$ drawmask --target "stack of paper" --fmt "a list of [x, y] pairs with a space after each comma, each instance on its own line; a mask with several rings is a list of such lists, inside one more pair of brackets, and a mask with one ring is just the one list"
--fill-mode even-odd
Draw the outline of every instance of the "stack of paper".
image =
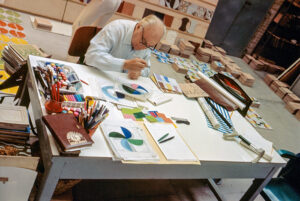
[[222, 48], [217, 46], [214, 46], [213, 49], [216, 50], [216, 51], [221, 53], [221, 54], [225, 56], [226, 55], [226, 51]]
[[146, 135], [142, 129], [134, 121], [130, 120], [125, 120], [121, 121], [117, 121], [103, 122], [101, 128], [106, 139], [108, 143], [116, 158], [116, 159], [128, 161], [158, 161], [159, 159], [158, 155], [154, 152], [147, 140]]
[[217, 51], [212, 51], [211, 54], [211, 60], [216, 61], [221, 61], [221, 60], [223, 57], [223, 55]]
[[237, 68], [239, 68], [236, 64], [232, 63], [230, 64], [226, 64], [226, 71], [230, 73], [233, 77], [238, 78], [240, 77], [241, 72], [242, 71]]
[[249, 86], [247, 87], [252, 87], [254, 83], [255, 79], [254, 77], [247, 73], [242, 72], [239, 78], [239, 81], [244, 85]]
[[169, 53], [175, 55], [179, 55], [180, 53], [180, 48], [179, 50], [178, 46], [174, 45], [171, 45], [171, 48]]
[[180, 40], [179, 45], [180, 53], [186, 55], [190, 55], [194, 53], [194, 51], [195, 47], [189, 42], [185, 40], [181, 39], [183, 40]]
[[30, 134], [30, 130], [27, 111], [26, 107], [20, 106], [11, 106], [7, 105], [5, 106], [0, 105], [0, 141], [7, 142], [9, 142], [19, 144], [25, 144], [28, 139]]
[[28, 55], [32, 55], [46, 57], [47, 55], [40, 51], [38, 47], [34, 45], [28, 44], [10, 44], [6, 46], [5, 47], [2, 53], [2, 57], [5, 62], [5, 66], [9, 73], [10, 71], [11, 75], [13, 73], [21, 67], [21, 65], [27, 64], [26, 63]]
[[225, 67], [221, 62], [217, 61], [213, 61], [211, 64], [212, 69], [216, 71], [217, 72], [225, 71]]
[[159, 147], [161, 151], [162, 151], [167, 160], [180, 161], [198, 161], [198, 160], [192, 152], [188, 146], [177, 132], [173, 125], [167, 124], [155, 123], [157, 124], [145, 123], [146, 127]]
[[163, 40], [159, 42], [156, 48], [157, 49], [161, 51], [166, 52], [166, 53], [169, 52], [171, 44], [167, 41], [165, 40]]
[[176, 72], [186, 74], [189, 69], [195, 69], [197, 68], [190, 60], [182, 58], [176, 57], [174, 59], [174, 63], [172, 65], [173, 68]]
[[210, 48], [210, 50], [213, 46], [213, 43], [211, 41], [204, 39], [203, 42], [203, 47], [206, 48]]
[[158, 87], [159, 88], [164, 92], [171, 93], [177, 93], [181, 94], [182, 92], [176, 80], [172, 78], [169, 78], [169, 77], [154, 73], [152, 77], [151, 77], [154, 82]]
[[196, 54], [196, 58], [200, 60], [201, 61], [208, 63], [209, 62], [211, 58], [212, 50], [207, 48], [203, 48], [199, 47]]

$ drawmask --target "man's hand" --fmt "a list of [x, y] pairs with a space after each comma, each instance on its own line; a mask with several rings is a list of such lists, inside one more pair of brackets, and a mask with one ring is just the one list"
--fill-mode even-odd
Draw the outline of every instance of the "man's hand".
[[140, 71], [147, 66], [147, 65], [146, 61], [140, 58], [135, 58], [133, 59], [125, 60], [123, 67], [124, 70], [133, 71]]
[[134, 79], [132, 80], [139, 79], [137, 78], [141, 75], [141, 71], [134, 71], [130, 70], [129, 69], [128, 74], [129, 79]]

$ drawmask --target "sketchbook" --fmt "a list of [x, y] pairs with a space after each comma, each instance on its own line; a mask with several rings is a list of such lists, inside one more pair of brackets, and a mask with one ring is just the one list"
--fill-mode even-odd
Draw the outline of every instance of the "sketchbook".
[[[145, 125], [147, 129], [160, 149], [163, 153], [167, 160], [180, 161], [198, 161], [198, 160], [188, 146], [177, 132], [174, 126], [170, 124], [156, 123], [149, 123], [145, 122]], [[166, 139], [171, 139], [169, 140]]]

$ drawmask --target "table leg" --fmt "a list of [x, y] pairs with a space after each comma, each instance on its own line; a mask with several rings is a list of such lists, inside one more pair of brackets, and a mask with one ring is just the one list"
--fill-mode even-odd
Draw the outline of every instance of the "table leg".
[[58, 183], [61, 172], [62, 171], [64, 166], [64, 162], [56, 161], [54, 160], [50, 166], [46, 169], [42, 178], [42, 181], [40, 186], [39, 187], [38, 192], [36, 197], [36, 201], [50, 201], [55, 190], [57, 183]]
[[208, 184], [210, 188], [216, 197], [218, 201], [226, 201], [226, 200], [225, 198], [219, 190], [219, 189], [215, 182], [212, 178], [209, 178], [208, 180]]
[[261, 179], [254, 179], [252, 184], [240, 200], [241, 201], [253, 201], [263, 189], [269, 182], [272, 178], [275, 173], [276, 173], [279, 168], [273, 168], [266, 177], [267, 178]]

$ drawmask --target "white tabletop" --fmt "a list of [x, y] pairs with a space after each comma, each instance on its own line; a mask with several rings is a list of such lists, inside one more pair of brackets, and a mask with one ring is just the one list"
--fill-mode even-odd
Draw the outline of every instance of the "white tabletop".
[[[154, 109], [169, 116], [181, 117], [189, 120], [191, 124], [190, 125], [178, 124], [178, 130], [187, 143], [196, 155], [200, 161], [235, 162], [249, 163], [257, 156], [234, 141], [226, 141], [222, 138], [223, 134], [213, 129], [208, 128], [204, 114], [197, 101], [195, 100], [187, 99], [184, 95], [172, 94], [167, 94], [172, 97], [172, 101], [155, 107], [149, 103], [145, 103], [150, 107], [149, 110]], [[33, 67], [36, 60], [40, 60], [54, 62], [72, 66], [80, 78], [81, 79], [89, 83], [89, 85], [83, 85], [84, 89], [84, 95], [97, 95], [97, 88], [93, 82], [98, 79], [103, 79], [103, 74], [98, 70], [94, 68], [82, 65], [56, 60], [39, 57], [30, 56], [30, 62]], [[99, 128], [93, 136], [94, 143], [92, 147], [86, 150], [82, 150], [80, 156], [91, 157], [111, 157], [111, 153]], [[261, 137], [257, 131], [252, 127], [250, 123], [237, 112], [233, 112], [232, 119], [234, 126], [238, 132], [245, 133], [257, 138], [260, 139]], [[158, 90], [154, 83], [148, 78], [140, 77], [135, 83], [140, 84], [146, 87], [154, 90]], [[112, 108], [109, 117], [114, 118], [123, 118], [120, 112], [116, 108]], [[53, 155], [59, 155], [53, 139], [52, 135], [48, 132]], [[271, 163], [286, 163], [275, 151]], [[114, 72], [109, 73], [120, 78], [127, 79], [127, 74], [125, 74]], [[259, 162], [267, 162], [263, 158]]]

